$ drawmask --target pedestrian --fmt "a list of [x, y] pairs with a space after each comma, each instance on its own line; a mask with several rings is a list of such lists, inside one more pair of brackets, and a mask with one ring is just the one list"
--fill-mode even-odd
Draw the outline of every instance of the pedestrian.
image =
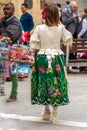
[[61, 22], [62, 11], [61, 4], [57, 4], [58, 9], [59, 13], [60, 20]]
[[48, 5], [46, 2], [41, 10], [41, 15], [42, 23], [46, 22], [45, 21], [45, 12], [46, 8]]
[[70, 10], [70, 1], [66, 1], [66, 2], [65, 10], [67, 10], [65, 11]]
[[[14, 4], [12, 3], [7, 3], [3, 9], [3, 11], [4, 15], [0, 21], [0, 35], [7, 37], [10, 37], [11, 41], [12, 39], [12, 44], [19, 42], [17, 41], [20, 40], [21, 28], [20, 23], [18, 19], [14, 14], [15, 10]], [[17, 31], [17, 35], [16, 33]]]
[[73, 0], [70, 4], [70, 10], [66, 10], [62, 12], [62, 23], [65, 25], [66, 29], [67, 29], [72, 33], [73, 37], [73, 38], [77, 38], [77, 29], [79, 24], [79, 20], [78, 7], [77, 3], [74, 1]]
[[[87, 8], [84, 8], [83, 15], [82, 13], [82, 18], [79, 25], [78, 30], [78, 39], [85, 39], [86, 41], [87, 37]], [[79, 67], [81, 73], [83, 70], [83, 72], [87, 72], [87, 65], [86, 67], [83, 66]], [[81, 58], [86, 59], [87, 59], [87, 52], [84, 52], [81, 56]]]
[[[0, 22], [0, 35], [5, 36], [3, 37], [8, 37], [12, 40], [12, 44], [18, 44], [16, 43], [20, 40], [21, 30], [20, 21], [18, 19], [14, 14], [15, 10], [14, 4], [12, 3], [8, 3], [4, 6], [3, 11], [5, 16], [4, 16]], [[11, 74], [12, 86], [11, 94], [7, 101], [10, 102], [15, 101], [17, 100], [17, 96], [18, 82], [18, 75], [16, 74]]]
[[65, 29], [64, 25], [60, 24], [58, 9], [56, 5], [48, 5], [45, 14], [45, 24], [39, 25], [35, 28], [33, 35], [31, 37], [30, 43], [30, 47], [39, 51], [36, 55], [35, 58], [35, 62], [33, 66], [32, 67], [31, 89], [31, 101], [32, 105], [37, 104], [46, 106], [43, 114], [43, 119], [49, 121], [51, 116], [50, 106], [54, 107], [53, 108], [52, 115], [52, 121], [54, 124], [57, 120], [57, 114], [58, 106], [65, 105], [69, 103], [68, 93], [68, 89], [67, 78], [66, 80], [64, 65], [65, 65], [64, 54], [60, 48], [60, 42], [62, 38], [64, 44], [67, 45], [71, 44], [72, 42], [72, 36], [70, 32]]
[[[78, 6], [76, 2], [74, 1], [73, 0], [70, 4], [70, 10], [66, 10], [62, 12], [62, 23], [65, 25], [66, 29], [72, 33], [74, 39], [77, 39], [77, 31], [79, 23], [79, 17], [80, 17], [78, 13]], [[76, 59], [77, 58], [77, 54], [75, 53], [70, 53], [69, 58], [70, 59]]]
[[[21, 8], [22, 14], [20, 18], [20, 20], [24, 34], [23, 36], [25, 37], [25, 44], [29, 44], [28, 43], [28, 41], [31, 39], [29, 39], [30, 37], [30, 33], [31, 31], [34, 27], [34, 23], [32, 15], [29, 13], [28, 12], [28, 5], [26, 3], [22, 3], [24, 4], [21, 4]], [[25, 36], [25, 35], [27, 35], [27, 40]], [[27, 43], [26, 43], [26, 42], [27, 42]]]
[[84, 8], [84, 9], [81, 21], [80, 22], [78, 29], [78, 38], [86, 38], [87, 40], [87, 8]]

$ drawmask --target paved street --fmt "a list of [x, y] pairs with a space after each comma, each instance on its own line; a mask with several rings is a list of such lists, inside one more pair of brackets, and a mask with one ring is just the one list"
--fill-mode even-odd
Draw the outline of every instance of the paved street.
[[18, 98], [17, 102], [11, 103], [6, 103], [6, 99], [8, 98], [10, 92], [11, 86], [11, 82], [6, 82], [5, 85], [6, 86], [5, 88], [6, 96], [2, 97], [0, 97], [0, 130], [87, 130], [87, 74], [69, 74], [68, 76], [70, 84], [69, 85], [70, 104], [66, 106], [59, 107], [58, 116], [58, 123], [55, 125], [48, 122], [43, 122], [41, 119], [41, 115], [44, 108], [45, 107], [36, 105], [32, 106], [30, 102], [30, 76], [28, 80], [20, 81], [19, 83]]

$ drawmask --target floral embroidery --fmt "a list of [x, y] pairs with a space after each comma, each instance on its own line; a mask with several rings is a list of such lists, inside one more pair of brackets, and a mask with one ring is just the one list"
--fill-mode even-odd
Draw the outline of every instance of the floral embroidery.
[[41, 73], [45, 73], [45, 67], [40, 67], [39, 70]]
[[51, 102], [51, 100], [52, 99], [48, 98], [48, 101]]
[[58, 89], [56, 89], [56, 93], [55, 91], [54, 96], [56, 96], [60, 95], [60, 93]]
[[54, 84], [57, 84], [57, 79], [58, 78], [54, 77]]
[[50, 87], [48, 91], [48, 94], [52, 94], [53, 90], [54, 92], [54, 87]]
[[58, 99], [56, 99], [56, 102], [58, 102]]
[[[46, 56], [47, 55], [37, 55], [36, 59], [35, 60], [35, 65], [31, 68], [33, 68], [31, 79], [32, 83], [31, 84], [31, 100], [32, 104], [36, 104], [51, 105], [54, 107], [61, 105], [65, 105], [69, 103], [68, 92], [68, 88], [67, 90], [68, 84], [69, 83], [67, 83], [63, 68], [65, 66], [61, 63], [62, 62], [60, 61], [64, 62], [64, 57], [65, 56], [61, 55], [61, 60], [60, 60], [59, 56], [56, 55], [52, 62], [51, 63], [51, 67], [48, 67], [48, 60]], [[54, 62], [55, 59], [55, 64]], [[37, 59], [38, 57], [38, 61]], [[60, 74], [57, 74], [58, 73]]]
[[57, 72], [61, 71], [62, 67], [60, 65], [56, 65], [56, 72], [59, 73]]
[[52, 72], [52, 68], [47, 68], [47, 72]]
[[32, 68], [32, 72], [36, 72], [36, 69], [34, 65]]
[[64, 80], [67, 81], [66, 77], [65, 76]]

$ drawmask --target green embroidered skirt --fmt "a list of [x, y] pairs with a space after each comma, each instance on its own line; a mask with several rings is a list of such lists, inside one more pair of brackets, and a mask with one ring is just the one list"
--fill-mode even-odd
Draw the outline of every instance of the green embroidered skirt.
[[[65, 59], [63, 54], [61, 55], [56, 55], [52, 58], [51, 59], [50, 63], [49, 62], [49, 58], [48, 60], [47, 55], [43, 54], [38, 54], [35, 59], [35, 62], [33, 66], [32, 67], [31, 87], [31, 103], [34, 104], [50, 105], [54, 107], [62, 105], [65, 105], [69, 103], [68, 92], [68, 85], [67, 80], [65, 75], [64, 66]], [[50, 64], [50, 66], [48, 65]]]

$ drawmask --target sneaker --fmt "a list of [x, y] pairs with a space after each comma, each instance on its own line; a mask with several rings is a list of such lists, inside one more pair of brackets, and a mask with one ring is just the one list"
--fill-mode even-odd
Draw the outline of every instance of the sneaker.
[[17, 99], [17, 97], [15, 96], [11, 96], [5, 101], [10, 102], [15, 102]]
[[4, 88], [0, 88], [0, 94], [1, 96], [5, 96], [5, 93]]
[[2, 95], [0, 96], [5, 96], [5, 92], [4, 91], [0, 93]]

